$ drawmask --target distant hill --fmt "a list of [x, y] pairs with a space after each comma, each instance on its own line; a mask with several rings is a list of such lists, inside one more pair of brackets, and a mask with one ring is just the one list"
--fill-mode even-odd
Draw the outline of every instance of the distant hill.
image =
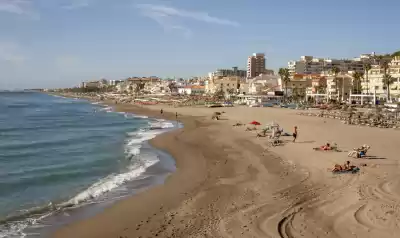
[[400, 56], [400, 51], [396, 51], [398, 52], [394, 52], [392, 55], [392, 57], [396, 56]]

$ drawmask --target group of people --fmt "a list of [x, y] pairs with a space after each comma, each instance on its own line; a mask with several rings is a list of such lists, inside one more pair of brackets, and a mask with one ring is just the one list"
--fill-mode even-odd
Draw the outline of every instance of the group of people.
[[334, 168], [333, 168], [332, 172], [341, 172], [354, 171], [354, 169], [357, 169], [357, 166], [351, 165], [350, 161], [346, 161], [344, 164], [344, 165], [335, 164]]

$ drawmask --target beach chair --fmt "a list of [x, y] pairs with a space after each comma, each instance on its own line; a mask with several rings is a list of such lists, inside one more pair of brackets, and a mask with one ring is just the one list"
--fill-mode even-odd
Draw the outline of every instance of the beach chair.
[[351, 157], [360, 158], [364, 156], [366, 156], [367, 151], [370, 149], [370, 146], [366, 145], [364, 145], [359, 148], [353, 148], [353, 150], [348, 153], [348, 157]]

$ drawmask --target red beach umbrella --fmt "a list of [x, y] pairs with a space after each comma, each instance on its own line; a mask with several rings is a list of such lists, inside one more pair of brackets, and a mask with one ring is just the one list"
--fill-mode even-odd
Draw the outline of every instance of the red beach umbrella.
[[262, 124], [257, 121], [253, 121], [248, 124], [255, 125], [260, 125]]

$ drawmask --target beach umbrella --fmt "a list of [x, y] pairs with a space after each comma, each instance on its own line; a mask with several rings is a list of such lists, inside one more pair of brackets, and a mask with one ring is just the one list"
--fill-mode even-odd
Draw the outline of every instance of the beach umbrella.
[[257, 121], [253, 121], [248, 124], [255, 125], [261, 125], [261, 123]]

